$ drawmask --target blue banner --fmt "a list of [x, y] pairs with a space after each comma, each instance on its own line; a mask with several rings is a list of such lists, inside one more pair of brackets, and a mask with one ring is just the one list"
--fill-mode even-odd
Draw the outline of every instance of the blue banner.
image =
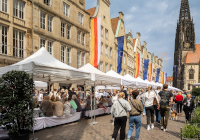
[[174, 69], [174, 71], [177, 77], [177, 66], [175, 64]]
[[167, 73], [165, 73], [165, 83], [166, 85], [167, 77]]
[[160, 68], [157, 69], [156, 82], [159, 82]]
[[124, 40], [124, 36], [120, 36], [122, 37], [117, 37], [118, 47], [118, 62], [117, 73], [121, 73], [122, 69], [122, 65], [123, 51]]
[[144, 67], [143, 76], [143, 80], [146, 80], [147, 79], [147, 75], [149, 63], [149, 60], [144, 60]]

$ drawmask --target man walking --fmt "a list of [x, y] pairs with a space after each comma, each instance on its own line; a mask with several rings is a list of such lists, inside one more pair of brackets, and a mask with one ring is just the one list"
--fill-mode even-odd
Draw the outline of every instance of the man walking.
[[160, 104], [158, 104], [158, 109], [160, 109], [161, 117], [161, 130], [165, 131], [163, 132], [167, 131], [167, 125], [169, 116], [169, 112], [173, 101], [173, 94], [169, 91], [168, 90], [168, 84], [164, 84], [163, 87], [164, 90], [159, 92], [159, 100]]
[[[154, 106], [156, 119], [156, 123], [160, 124], [161, 117], [160, 110], [158, 110], [158, 104], [156, 99], [154, 99]], [[158, 99], [159, 97], [158, 93], [161, 91], [161, 87], [159, 86], [158, 86], [156, 91], [155, 89], [155, 93], [156, 95]]]

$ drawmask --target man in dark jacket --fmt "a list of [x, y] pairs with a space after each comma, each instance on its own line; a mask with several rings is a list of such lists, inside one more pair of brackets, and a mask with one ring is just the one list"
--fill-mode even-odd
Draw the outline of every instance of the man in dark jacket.
[[188, 93], [187, 98], [184, 99], [183, 104], [184, 105], [183, 109], [185, 113], [186, 117], [186, 122], [190, 120], [191, 118], [191, 114], [194, 108], [194, 101], [191, 97], [193, 96], [190, 94], [189, 95]]
[[124, 86], [121, 86], [121, 92], [124, 92], [125, 96], [125, 100], [128, 100], [128, 95], [126, 90], [124, 90]]

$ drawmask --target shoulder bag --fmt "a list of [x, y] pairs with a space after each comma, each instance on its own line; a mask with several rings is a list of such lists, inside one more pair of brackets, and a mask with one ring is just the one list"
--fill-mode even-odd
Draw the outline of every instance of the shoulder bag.
[[127, 111], [123, 106], [119, 100], [118, 101], [124, 110], [127, 112]]
[[133, 107], [141, 114], [141, 111], [136, 108], [132, 102], [133, 101], [130, 101]]

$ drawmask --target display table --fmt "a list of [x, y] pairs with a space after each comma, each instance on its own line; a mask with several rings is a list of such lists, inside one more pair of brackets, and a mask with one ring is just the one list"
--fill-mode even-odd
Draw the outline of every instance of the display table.
[[105, 113], [103, 108], [99, 108], [94, 111], [95, 110], [90, 111], [92, 110], [88, 110], [85, 112], [85, 116], [89, 117], [94, 116], [94, 112], [95, 112], [95, 116], [105, 114], [110, 114], [111, 107], [107, 107], [107, 113], [106, 111]]

